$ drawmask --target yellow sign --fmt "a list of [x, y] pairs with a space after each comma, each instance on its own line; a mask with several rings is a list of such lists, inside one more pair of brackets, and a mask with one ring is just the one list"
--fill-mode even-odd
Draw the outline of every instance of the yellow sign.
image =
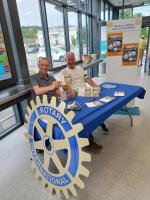
[[115, 56], [122, 55], [122, 47], [123, 33], [121, 32], [117, 32], [115, 33], [108, 33], [107, 36], [107, 56]]
[[132, 66], [132, 65], [136, 66], [137, 65], [138, 51], [138, 43], [127, 43], [129, 44], [124, 44], [123, 46], [122, 61], [122, 66]]

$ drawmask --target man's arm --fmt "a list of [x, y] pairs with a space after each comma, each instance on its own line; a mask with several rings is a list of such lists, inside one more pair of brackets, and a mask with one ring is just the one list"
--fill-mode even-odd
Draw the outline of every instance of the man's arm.
[[86, 76], [85, 79], [86, 83], [87, 83], [92, 87], [96, 87], [97, 85], [95, 83], [90, 77]]
[[59, 81], [57, 81], [54, 79], [53, 83], [48, 86], [42, 87], [40, 87], [37, 80], [33, 78], [31, 78], [31, 86], [33, 91], [34, 89], [35, 94], [38, 95], [42, 95], [48, 93], [49, 91], [53, 91], [59, 88], [61, 84], [61, 82]]
[[39, 87], [39, 85], [35, 85], [33, 88], [34, 91], [36, 95], [42, 95], [48, 93], [50, 91], [54, 91], [54, 87], [53, 84], [48, 86], [43, 87]]
[[97, 86], [93, 80], [92, 81], [91, 76], [90, 78], [86, 72], [85, 72], [83, 68], [80, 68], [80, 72], [84, 75], [84, 79], [86, 83], [87, 83], [92, 87], [96, 87]]

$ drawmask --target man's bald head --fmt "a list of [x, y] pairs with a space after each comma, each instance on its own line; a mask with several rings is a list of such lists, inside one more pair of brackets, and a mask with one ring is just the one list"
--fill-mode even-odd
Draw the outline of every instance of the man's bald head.
[[66, 56], [66, 60], [68, 68], [73, 69], [75, 68], [75, 54], [72, 52], [67, 52]]

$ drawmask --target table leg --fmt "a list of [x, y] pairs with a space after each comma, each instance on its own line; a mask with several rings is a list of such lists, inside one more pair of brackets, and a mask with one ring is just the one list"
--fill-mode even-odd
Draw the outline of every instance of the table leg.
[[128, 106], [124, 106], [124, 107], [125, 108], [120, 110], [125, 111], [127, 112], [129, 117], [131, 121], [131, 128], [133, 125], [133, 119], [127, 107]]

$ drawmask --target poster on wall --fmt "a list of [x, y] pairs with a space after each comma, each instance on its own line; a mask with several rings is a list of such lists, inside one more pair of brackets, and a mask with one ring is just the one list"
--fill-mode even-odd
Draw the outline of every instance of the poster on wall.
[[123, 33], [121, 32], [116, 32], [114, 33], [108, 33], [107, 36], [107, 56], [115, 56], [122, 55], [122, 49]]
[[3, 35], [1, 25], [0, 23], [0, 81], [3, 80], [10, 79], [12, 77], [10, 69], [9, 60], [8, 62], [8, 57], [6, 49]]
[[124, 44], [123, 46], [122, 61], [122, 66], [130, 66], [135, 65], [133, 66], [137, 65], [138, 53], [138, 43], [127, 43], [129, 44]]

